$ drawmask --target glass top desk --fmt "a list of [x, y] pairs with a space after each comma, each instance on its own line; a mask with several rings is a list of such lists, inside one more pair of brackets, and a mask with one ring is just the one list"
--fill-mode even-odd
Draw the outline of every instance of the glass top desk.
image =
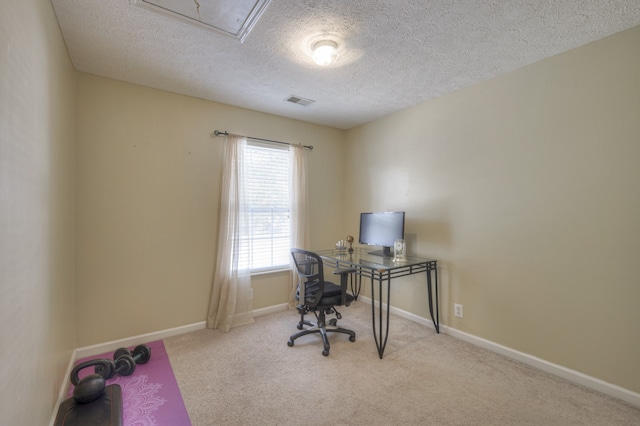
[[[389, 333], [390, 289], [392, 279], [415, 274], [426, 273], [429, 311], [437, 333], [439, 333], [439, 315], [437, 269], [437, 261], [428, 259], [407, 256], [407, 260], [400, 262], [394, 262], [393, 259], [369, 254], [365, 249], [356, 248], [351, 252], [334, 249], [316, 251], [326, 265], [341, 268], [354, 269], [356, 277], [355, 287], [353, 281], [351, 289], [356, 300], [359, 295], [362, 277], [371, 279], [372, 318], [374, 339], [378, 350], [379, 357], [382, 359]], [[376, 301], [375, 283], [378, 283], [377, 299]], [[386, 300], [383, 290], [386, 281]], [[386, 304], [386, 313], [383, 309]]]

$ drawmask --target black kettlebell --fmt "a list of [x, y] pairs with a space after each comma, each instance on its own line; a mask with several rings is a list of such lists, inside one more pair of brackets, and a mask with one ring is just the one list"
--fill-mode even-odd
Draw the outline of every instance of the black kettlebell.
[[105, 379], [98, 374], [90, 374], [79, 381], [78, 385], [74, 386], [73, 397], [78, 404], [85, 404], [93, 401], [99, 398], [103, 393], [106, 386]]
[[[77, 365], [72, 371], [70, 375], [70, 382], [74, 385], [73, 398], [79, 404], [85, 404], [93, 401], [99, 398], [104, 392], [106, 385], [105, 380], [113, 376], [113, 361], [106, 359], [97, 359], [83, 362]], [[94, 374], [91, 374], [79, 380], [79, 373], [81, 370], [94, 365]]]

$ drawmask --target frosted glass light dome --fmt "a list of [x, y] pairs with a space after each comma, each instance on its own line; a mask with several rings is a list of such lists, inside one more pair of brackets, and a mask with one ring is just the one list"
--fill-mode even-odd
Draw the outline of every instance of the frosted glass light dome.
[[332, 64], [337, 58], [337, 44], [330, 40], [323, 40], [314, 44], [313, 49], [313, 59], [318, 65], [323, 66], [327, 66]]

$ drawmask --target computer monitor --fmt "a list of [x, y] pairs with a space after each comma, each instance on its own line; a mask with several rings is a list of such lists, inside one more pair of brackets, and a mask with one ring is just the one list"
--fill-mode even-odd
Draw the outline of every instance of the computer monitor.
[[373, 251], [368, 254], [376, 255], [386, 257], [393, 257], [392, 248], [396, 239], [404, 239], [404, 226], [405, 212], [371, 212], [367, 213], [361, 213], [360, 219], [359, 244], [381, 246], [383, 250]]

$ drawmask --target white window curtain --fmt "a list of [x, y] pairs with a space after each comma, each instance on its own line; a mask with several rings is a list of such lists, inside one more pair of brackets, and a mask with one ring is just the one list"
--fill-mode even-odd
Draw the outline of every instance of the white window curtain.
[[242, 169], [244, 148], [247, 142], [245, 137], [229, 134], [226, 138], [223, 159], [223, 170], [216, 264], [207, 321], [207, 328], [220, 329], [227, 332], [233, 327], [253, 322], [251, 291], [251, 282], [250, 269], [239, 269], [239, 253], [243, 248], [242, 232], [246, 227], [241, 220], [240, 209], [243, 202], [244, 173]]
[[[291, 247], [306, 249], [308, 248], [310, 239], [309, 235], [308, 216], [307, 177], [307, 171], [305, 151], [303, 145], [293, 145], [290, 147], [291, 157], [291, 233]], [[298, 275], [293, 264], [293, 260], [291, 258], [291, 267], [289, 308], [295, 308], [296, 302], [295, 297], [298, 280]]]

